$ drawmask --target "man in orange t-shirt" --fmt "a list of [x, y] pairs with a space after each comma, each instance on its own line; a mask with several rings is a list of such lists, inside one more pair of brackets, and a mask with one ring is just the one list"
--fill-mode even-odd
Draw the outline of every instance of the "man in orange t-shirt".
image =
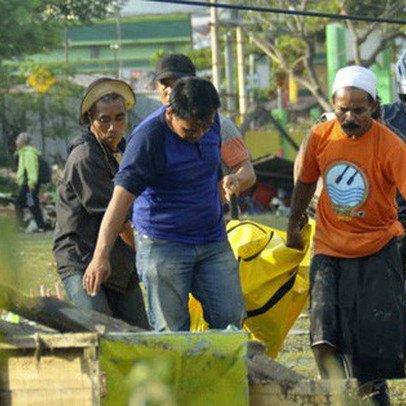
[[390, 404], [384, 379], [404, 377], [406, 326], [406, 302], [402, 264], [397, 244], [398, 237], [404, 234], [403, 226], [397, 219], [396, 188], [406, 198], [406, 145], [393, 133], [371, 117], [377, 106], [376, 97], [376, 79], [372, 71], [358, 66], [349, 66], [338, 71], [333, 86], [333, 105], [336, 118], [315, 126], [312, 130], [304, 151], [303, 163], [293, 195], [287, 240], [288, 246], [298, 248], [302, 246], [300, 227], [302, 217], [313, 196], [319, 178], [323, 179], [323, 187], [316, 213], [315, 253], [310, 270], [311, 308], [311, 340], [313, 352], [322, 378], [356, 377], [361, 385], [361, 393], [368, 396], [378, 405]]

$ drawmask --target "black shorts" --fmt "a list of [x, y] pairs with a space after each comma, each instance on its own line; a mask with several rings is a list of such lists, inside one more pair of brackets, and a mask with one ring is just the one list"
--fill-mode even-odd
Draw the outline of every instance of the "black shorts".
[[324, 255], [316, 255], [313, 259], [310, 271], [310, 294], [311, 300], [310, 329], [311, 346], [325, 343], [335, 347], [349, 360], [353, 376], [362, 381], [377, 379], [404, 378], [404, 372], [406, 345], [406, 303], [403, 266], [398, 246], [398, 239], [393, 239], [381, 250], [371, 255], [353, 259], [338, 258]]

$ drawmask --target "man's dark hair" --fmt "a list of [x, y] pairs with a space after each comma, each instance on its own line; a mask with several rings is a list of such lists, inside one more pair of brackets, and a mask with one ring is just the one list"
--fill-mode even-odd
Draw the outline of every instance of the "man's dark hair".
[[212, 83], [204, 79], [193, 77], [186, 77], [178, 80], [170, 94], [169, 106], [172, 110], [175, 116], [184, 120], [192, 120], [196, 122], [204, 122], [212, 118], [212, 116], [221, 105], [218, 93]]
[[117, 100], [121, 100], [125, 107], [125, 102], [124, 98], [120, 95], [116, 93], [110, 93], [105, 95], [99, 99], [93, 104], [89, 110], [88, 114], [88, 118], [87, 120], [90, 125], [90, 122], [93, 118], [95, 113], [97, 104], [100, 102], [109, 103], [113, 103], [117, 101]]

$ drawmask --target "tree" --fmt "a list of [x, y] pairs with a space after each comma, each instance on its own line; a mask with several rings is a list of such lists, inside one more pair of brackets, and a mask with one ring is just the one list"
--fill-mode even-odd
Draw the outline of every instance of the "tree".
[[93, 20], [102, 18], [117, 11], [123, 0], [18, 0], [18, 2], [7, 0], [0, 0], [0, 63], [7, 59], [18, 58], [24, 55], [41, 51], [57, 43], [61, 38], [61, 29], [66, 23], [83, 22], [87, 23]]
[[[372, 65], [375, 61], [380, 52], [386, 48], [387, 44], [397, 38], [406, 38], [406, 32], [401, 30], [399, 26], [384, 24], [380, 24], [376, 22], [367, 25], [348, 20], [346, 24], [353, 36], [354, 40], [352, 44], [354, 53], [354, 63], [368, 67]], [[365, 0], [359, 3], [346, 0], [340, 0], [339, 4], [343, 14], [351, 14], [366, 15], [371, 17], [392, 18], [406, 17], [404, 2], [403, 0], [387, 0], [380, 2], [376, 2], [369, 0]], [[368, 39], [373, 32], [379, 29], [381, 33], [379, 41], [375, 44], [375, 48], [371, 55], [367, 58], [362, 58], [361, 53], [361, 47]]]
[[78, 21], [84, 23], [88, 23], [97, 19], [101, 19], [118, 11], [125, 2], [125, 0], [42, 0], [43, 5], [42, 9], [44, 13], [56, 18], [62, 19], [64, 21]]
[[[100, 19], [110, 14], [117, 12], [123, 0], [20, 0], [16, 1], [0, 0], [0, 135], [1, 149], [7, 153], [10, 140], [19, 132], [27, 127], [26, 110], [35, 106], [35, 100], [40, 100], [38, 107], [44, 111], [45, 99], [44, 95], [30, 95], [27, 109], [23, 104], [16, 103], [13, 117], [10, 119], [6, 113], [11, 102], [6, 100], [6, 93], [18, 83], [23, 83], [30, 77], [31, 81], [36, 83], [37, 90], [45, 87], [38, 86], [45, 75], [53, 85], [55, 81], [54, 76], [58, 73], [56, 69], [48, 73], [46, 68], [39, 66], [31, 66], [23, 57], [39, 52], [43, 52], [61, 42], [63, 35], [63, 29], [68, 24], [88, 23], [96, 19]], [[65, 128], [64, 121], [66, 116], [58, 115], [62, 118], [61, 127]], [[63, 100], [56, 106], [58, 110], [63, 108]], [[59, 82], [58, 91], [62, 90]], [[41, 131], [43, 136], [46, 136], [45, 131]], [[49, 82], [47, 88], [51, 87]], [[58, 129], [57, 133], [62, 133]]]
[[[331, 109], [328, 97], [316, 72], [314, 62], [316, 54], [323, 49], [325, 41], [325, 27], [329, 20], [320, 18], [275, 14], [259, 12], [245, 13], [243, 23], [244, 29], [254, 45], [270, 58], [273, 67], [282, 73], [287, 74], [311, 92], [321, 107], [325, 110]], [[372, 0], [361, 0], [356, 2], [347, 0], [257, 0], [254, 5], [289, 10], [312, 11], [319, 11], [324, 13], [368, 15], [374, 17], [398, 18], [406, 15], [404, 8], [404, 0], [383, 0], [379, 2]], [[354, 62], [368, 67], [372, 65], [381, 51], [396, 38], [401, 37], [406, 38], [404, 28], [394, 25], [374, 23], [366, 23], [347, 21], [347, 26], [354, 36]], [[361, 48], [376, 29], [380, 29], [381, 35], [375, 49], [367, 59], [361, 59]]]
[[8, 0], [0, 0], [0, 30], [1, 34], [0, 49], [0, 61], [4, 62], [4, 60], [12, 58], [17, 58], [25, 54], [37, 52], [56, 42], [56, 25], [55, 21], [47, 21], [47, 18], [40, 12], [42, 0], [19, 0], [17, 8], [15, 3]]

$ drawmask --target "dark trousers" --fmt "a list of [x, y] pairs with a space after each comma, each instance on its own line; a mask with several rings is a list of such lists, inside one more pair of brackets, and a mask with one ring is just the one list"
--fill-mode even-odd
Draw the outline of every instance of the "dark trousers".
[[108, 288], [104, 286], [101, 287], [95, 296], [89, 296], [82, 285], [83, 273], [77, 272], [63, 279], [65, 290], [70, 300], [78, 307], [84, 310], [93, 310], [108, 315], [108, 316], [118, 318], [129, 324], [137, 326], [146, 330], [150, 330], [141, 289], [139, 285], [135, 284], [124, 292], [119, 292]]
[[404, 369], [406, 349], [406, 297], [404, 287], [404, 264], [401, 258], [399, 247], [401, 240], [395, 238], [378, 252], [368, 256], [357, 258], [337, 258], [324, 255], [314, 255], [310, 271], [310, 290], [311, 304], [310, 329], [312, 346], [327, 344], [338, 349], [348, 360], [354, 377], [362, 383], [383, 379], [404, 378], [405, 374]]
[[[38, 183], [33, 191], [30, 192], [28, 186], [25, 182], [19, 189], [15, 204], [17, 220], [19, 226], [23, 228], [24, 227], [23, 212], [24, 208], [28, 207], [30, 210], [39, 229], [40, 228], [44, 228], [44, 222], [42, 213], [40, 208], [38, 194], [39, 194], [40, 184]], [[29, 192], [32, 197], [32, 201], [29, 201], [28, 196]]]

